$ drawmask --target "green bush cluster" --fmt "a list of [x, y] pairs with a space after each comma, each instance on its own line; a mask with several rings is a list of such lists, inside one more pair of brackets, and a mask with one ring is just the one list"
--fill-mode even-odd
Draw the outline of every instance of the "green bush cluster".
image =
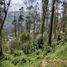
[[46, 54], [49, 48], [48, 43], [47, 45], [48, 40], [48, 36], [47, 32], [44, 32], [43, 36], [44, 44], [41, 44], [41, 34], [38, 34], [35, 38], [33, 42], [33, 35], [25, 32], [23, 32], [22, 34], [21, 32], [20, 38], [16, 38], [12, 41], [10, 47], [12, 52], [13, 49], [21, 49], [27, 54], [29, 54], [39, 49], [45, 50], [46, 52]]
[[27, 32], [23, 32], [22, 34], [21, 32], [20, 39], [22, 42], [23, 43], [24, 43], [30, 40], [31, 38], [30, 34]]

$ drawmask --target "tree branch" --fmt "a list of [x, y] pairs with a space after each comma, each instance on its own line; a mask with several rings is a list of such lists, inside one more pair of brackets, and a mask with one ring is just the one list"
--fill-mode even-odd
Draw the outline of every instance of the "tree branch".
[[5, 15], [1, 25], [1, 29], [3, 29], [3, 26], [5, 22], [7, 15], [8, 11], [11, 1], [12, 0], [9, 0], [8, 4], [7, 5], [7, 9], [6, 7], [5, 0], [4, 1], [4, 9]]

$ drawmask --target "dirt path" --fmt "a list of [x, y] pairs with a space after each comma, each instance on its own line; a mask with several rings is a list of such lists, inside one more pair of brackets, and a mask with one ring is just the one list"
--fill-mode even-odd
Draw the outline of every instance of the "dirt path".
[[42, 67], [46, 67], [47, 63], [45, 60], [43, 60], [41, 66]]

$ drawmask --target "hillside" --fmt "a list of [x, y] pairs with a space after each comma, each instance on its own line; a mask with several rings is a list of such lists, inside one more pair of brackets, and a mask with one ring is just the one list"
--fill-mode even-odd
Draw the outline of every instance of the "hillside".
[[67, 67], [67, 1], [65, 0], [0, 0], [0, 67]]
[[47, 63], [47, 67], [67, 67], [67, 43], [60, 45], [57, 46], [54, 52], [49, 54], [45, 57], [47, 61], [48, 65]]
[[[53, 52], [49, 53], [48, 54], [44, 56], [44, 51], [42, 52], [41, 50], [37, 51], [34, 53], [27, 55], [22, 52], [24, 51], [19, 50], [15, 50], [13, 54], [7, 53], [5, 55], [5, 60], [2, 61], [0, 65], [3, 65], [1, 66], [0, 67], [44, 67], [42, 66], [47, 67], [67, 67], [67, 43], [65, 43], [63, 44], [61, 46], [61, 44], [55, 47], [55, 50]], [[38, 53], [40, 54], [37, 54]], [[8, 62], [9, 62], [9, 63], [8, 64]]]

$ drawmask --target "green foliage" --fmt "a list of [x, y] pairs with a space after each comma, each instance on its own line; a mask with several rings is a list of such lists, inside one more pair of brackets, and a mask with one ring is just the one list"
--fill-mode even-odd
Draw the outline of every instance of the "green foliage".
[[25, 43], [31, 39], [31, 37], [29, 33], [25, 32], [23, 32], [20, 37], [20, 41], [21, 39], [22, 43]]
[[13, 59], [12, 62], [15, 66], [18, 62], [19, 64], [20, 59], [17, 57]]
[[[58, 46], [57, 44], [54, 49], [55, 49], [54, 52], [49, 52], [51, 53], [46, 54], [49, 48], [47, 45], [47, 43], [44, 43], [45, 47], [44, 46], [44, 50], [40, 49], [36, 50], [36, 51], [29, 54], [25, 54], [24, 51], [20, 50], [14, 50], [12, 54], [11, 53], [5, 54], [5, 60], [2, 61], [0, 65], [2, 67], [41, 67], [43, 59], [44, 60], [45, 59], [46, 63], [47, 61], [46, 67], [67, 67], [66, 64], [67, 64], [66, 60], [67, 62], [67, 43], [65, 43], [61, 45], [61, 42]], [[29, 49], [28, 48], [28, 50], [29, 50]], [[52, 48], [52, 50], [53, 50], [53, 49]], [[46, 52], [46, 53], [45, 54], [45, 52]]]
[[2, 61], [4, 62], [0, 63], [0, 67], [19, 67], [17, 66], [16, 66], [9, 61]]
[[44, 42], [48, 42], [48, 33], [46, 32], [43, 33]]
[[3, 52], [8, 52], [10, 50], [9, 46], [10, 45], [6, 43], [2, 45], [3, 49]]
[[22, 49], [26, 55], [27, 54], [32, 53], [34, 50], [34, 46], [31, 44], [30, 44], [29, 40], [28, 42], [22, 45]]
[[[43, 49], [44, 48], [44, 44], [41, 44], [41, 34], [37, 35], [34, 43], [36, 47], [36, 49], [38, 49], [42, 48]], [[43, 39], [44, 43], [47, 43], [48, 41], [48, 36], [47, 32], [44, 32], [43, 35]]]
[[44, 49], [43, 49], [44, 51], [44, 55], [46, 55], [52, 51], [53, 50], [52, 47], [49, 46], [48, 43], [45, 42], [44, 45]]
[[55, 46], [55, 48], [51, 50], [54, 50], [48, 54], [45, 58], [49, 58], [58, 57], [66, 57], [67, 55], [67, 43], [66, 43], [62, 45], [61, 46], [61, 42], [59, 45]]
[[10, 46], [11, 51], [13, 51], [15, 49], [21, 49], [21, 41], [19, 39], [15, 38], [11, 41]]
[[[40, 41], [41, 40], [41, 34], [37, 35], [34, 41], [34, 43], [33, 43], [33, 36], [31, 34], [25, 32], [21, 33], [20, 38], [19, 37], [17, 37], [16, 38], [14, 37], [14, 39], [12, 40], [10, 47], [11, 48], [11, 54], [13, 52], [14, 49], [22, 49], [24, 51], [24, 53], [29, 54], [35, 51], [35, 50], [37, 50], [37, 49], [41, 49], [41, 46], [44, 51], [44, 46], [45, 46], [45, 49], [47, 49], [48, 46], [47, 44], [48, 35], [47, 32], [44, 32], [44, 34], [43, 34], [44, 44], [41, 44]], [[44, 44], [46, 44], [44, 45]], [[47, 52], [47, 51], [45, 50]], [[45, 45], [46, 45], [46, 46]], [[47, 47], [46, 47], [47, 46]], [[49, 48], [48, 49], [49, 49]]]
[[27, 54], [32, 53], [34, 50], [34, 46], [32, 44], [30, 38], [31, 40], [31, 37], [29, 33], [24, 32], [24, 33], [21, 34], [19, 39], [19, 37], [14, 38], [11, 42], [10, 49], [11, 49], [11, 53], [12, 53], [14, 49], [21, 49]]
[[24, 52], [21, 50], [14, 50], [13, 53], [14, 58], [15, 57], [19, 56], [24, 55]]
[[23, 15], [20, 15], [18, 19], [18, 21], [20, 21], [24, 20], [24, 19]]

